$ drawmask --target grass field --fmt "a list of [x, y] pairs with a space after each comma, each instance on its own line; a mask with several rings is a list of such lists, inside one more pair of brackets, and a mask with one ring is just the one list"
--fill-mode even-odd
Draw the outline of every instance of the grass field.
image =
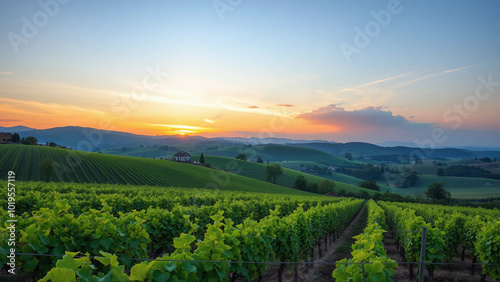
[[[339, 174], [335, 174], [335, 176], [329, 177], [324, 177], [310, 174], [283, 167], [283, 175], [277, 178], [277, 184], [289, 187], [293, 187], [295, 180], [298, 175], [303, 175], [310, 182], [320, 182], [326, 179], [334, 180], [336, 184], [336, 190], [344, 189], [347, 191], [351, 191], [356, 193], [362, 190], [366, 191], [371, 194], [374, 194], [373, 190], [361, 188], [356, 185], [360, 181], [355, 178]], [[233, 158], [220, 157], [216, 156], [205, 156], [205, 161], [215, 167], [222, 169], [226, 169], [244, 176], [253, 178], [258, 180], [265, 181], [266, 179], [266, 164], [253, 163], [253, 162], [237, 160]], [[200, 156], [193, 156], [193, 160], [198, 160]], [[349, 182], [344, 184], [342, 180], [348, 180]], [[285, 163], [278, 163], [281, 165]]]
[[[422, 174], [423, 175], [418, 175], [419, 179], [418, 185], [407, 189], [411, 194], [424, 193], [427, 189], [428, 185], [434, 182], [445, 182], [446, 184], [444, 188], [451, 193], [452, 198], [470, 199], [477, 198], [500, 197], [500, 180], [487, 179], [483, 178], [453, 177], [440, 177], [436, 175]], [[496, 186], [491, 187], [484, 186], [488, 181]]]
[[[358, 186], [359, 183], [363, 181], [363, 179], [358, 178], [351, 176], [339, 173], [332, 172], [332, 175], [321, 175], [321, 177], [351, 185]], [[313, 167], [314, 165], [318, 165], [323, 168], [323, 165], [316, 163], [312, 162], [296, 161], [290, 161], [288, 162], [280, 162], [279, 164], [284, 167], [296, 170], [300, 170], [300, 165], [302, 164]], [[410, 194], [406, 190], [385, 185], [385, 180], [381, 180], [376, 182], [380, 187], [380, 191], [383, 192], [387, 191], [404, 195]]]
[[142, 157], [145, 158], [165, 158], [165, 156], [170, 155], [171, 155], [176, 152], [160, 150], [156, 148], [152, 148], [132, 147], [126, 147], [126, 151], [124, 151], [120, 149], [112, 149], [102, 150], [102, 153], [106, 154], [122, 156]]
[[0, 145], [0, 174], [3, 180], [7, 178], [7, 172], [11, 170], [16, 173], [16, 181], [38, 181], [42, 179], [40, 164], [43, 160], [48, 160], [53, 171], [51, 181], [57, 181], [87, 183], [99, 183], [122, 184], [183, 187], [246, 191], [253, 192], [269, 192], [291, 194], [310, 194], [304, 192], [230, 173], [193, 165], [170, 161], [109, 155], [38, 146], [14, 145]]

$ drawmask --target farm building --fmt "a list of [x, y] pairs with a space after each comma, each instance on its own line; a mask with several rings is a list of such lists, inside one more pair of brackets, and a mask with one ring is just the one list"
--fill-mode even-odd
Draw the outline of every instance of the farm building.
[[11, 142], [12, 140], [13, 135], [10, 133], [8, 133], [0, 132], [0, 144], [5, 144]]
[[191, 157], [188, 153], [183, 151], [179, 151], [174, 155], [175, 161], [184, 162], [189, 162], [191, 161]]

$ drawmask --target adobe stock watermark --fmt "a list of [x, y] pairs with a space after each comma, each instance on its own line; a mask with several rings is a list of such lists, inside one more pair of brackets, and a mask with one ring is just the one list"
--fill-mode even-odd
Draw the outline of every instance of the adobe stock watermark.
[[228, 13], [229, 12], [235, 12], [233, 11], [245, 1], [243, 0], [213, 0], [212, 4], [218, 16], [220, 21], [224, 21], [224, 14]]
[[341, 42], [339, 46], [347, 62], [350, 63], [352, 62], [351, 56], [355, 54], [360, 54], [362, 50], [368, 46], [371, 42], [373, 38], [377, 37], [381, 32], [383, 27], [387, 27], [391, 23], [393, 15], [398, 15], [404, 10], [399, 0], [390, 0], [387, 4], [386, 9], [383, 9], [377, 12], [373, 10], [370, 13], [373, 18], [373, 20], [366, 23], [363, 29], [356, 26], [354, 29], [355, 34], [353, 39], [353, 43], [351, 44], [345, 42]]
[[[116, 99], [111, 102], [110, 107], [111, 112], [118, 118], [124, 120], [130, 115], [131, 110], [137, 108], [139, 103], [147, 99], [148, 93], [155, 90], [169, 74], [161, 70], [160, 66], [156, 65], [155, 67], [146, 67], [146, 75], [142, 78], [141, 83], [135, 86], [128, 94]], [[104, 138], [103, 130], [114, 130], [113, 122], [111, 118], [104, 118], [100, 121], [98, 129], [82, 129], [82, 133], [86, 138], [86, 140], [81, 140], [77, 145], [77, 150], [85, 152], [91, 152], [103, 142]], [[57, 177], [61, 181], [65, 173], [71, 173], [74, 168], [79, 166], [83, 161], [79, 154], [74, 154], [70, 150], [65, 159], [68, 165], [61, 164], [53, 161], [52, 166]]]
[[46, 26], [49, 23], [50, 19], [55, 17], [59, 13], [61, 6], [65, 5], [71, 0], [42, 0], [37, 2], [41, 9], [34, 13], [30, 18], [25, 17], [21, 17], [22, 25], [19, 33], [13, 32], [8, 32], [7, 37], [15, 54], [19, 53], [19, 47], [23, 44], [28, 44], [30, 39], [32, 39], [38, 34], [39, 30]]
[[[457, 130], [462, 126], [463, 120], [469, 118], [473, 113], [479, 109], [481, 103], [489, 99], [500, 87], [500, 82], [492, 80], [494, 75], [490, 74], [486, 77], [482, 76], [478, 76], [478, 82], [474, 89], [474, 92], [466, 96], [460, 103], [456, 103], [443, 113], [443, 119], [448, 122], [452, 122], [451, 130]], [[412, 164], [412, 160], [415, 156], [421, 159], [431, 158], [438, 144], [443, 144], [447, 141], [449, 137], [446, 130], [441, 127], [434, 127], [431, 133], [430, 137], [422, 140], [416, 138], [414, 142], [421, 149], [416, 149], [409, 154], [409, 163]], [[386, 176], [386, 181], [392, 185], [395, 185], [395, 181]], [[402, 163], [407, 160], [401, 159]]]
[[[450, 108], [443, 113], [443, 117], [444, 121], [455, 122], [451, 127], [452, 130], [456, 130], [460, 128], [464, 119], [468, 118], [475, 111], [479, 108], [481, 102], [490, 98], [500, 86], [500, 82], [493, 81], [493, 75], [489, 74], [486, 78], [482, 76], [478, 77], [478, 83], [475, 88], [473, 93], [464, 98], [461, 103], [456, 103]], [[431, 133], [431, 137], [423, 140], [416, 139], [414, 143], [431, 151], [426, 155], [430, 156], [438, 144], [442, 144], [448, 140], [448, 136], [443, 128], [439, 127], [435, 127]]]

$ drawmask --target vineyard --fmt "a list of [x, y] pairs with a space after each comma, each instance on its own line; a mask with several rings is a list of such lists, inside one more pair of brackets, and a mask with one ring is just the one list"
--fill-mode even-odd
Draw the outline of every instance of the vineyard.
[[[103, 273], [112, 280], [127, 275], [131, 280], [160, 279], [200, 280], [207, 277], [213, 280], [222, 280], [239, 277], [244, 280], [256, 279], [263, 274], [269, 262], [276, 260], [284, 262], [295, 262], [307, 258], [313, 248], [343, 229], [345, 225], [362, 207], [364, 201], [316, 196], [269, 195], [264, 198], [262, 194], [230, 191], [211, 191], [196, 189], [142, 187], [111, 185], [94, 186], [82, 184], [72, 184], [62, 185], [26, 182], [17, 182], [18, 187], [23, 187], [16, 196], [19, 207], [17, 245], [18, 252], [27, 254], [54, 255], [48, 256], [20, 255], [19, 260], [20, 273], [28, 273], [33, 279], [59, 277], [67, 275], [70, 282], [76, 277], [84, 279]], [[5, 224], [1, 230], [1, 252], [8, 252], [7, 240], [9, 235]], [[8, 213], [2, 207], [0, 211], [3, 223], [7, 224]], [[8, 261], [7, 254], [1, 254], [0, 259], [3, 267]], [[158, 257], [158, 261], [145, 261], [141, 263], [129, 259], [149, 259]], [[282, 273], [285, 265], [278, 270]], [[84, 257], [76, 257], [77, 253]], [[244, 262], [259, 262], [254, 264]]]
[[[309, 193], [284, 187], [226, 172], [188, 164], [162, 160], [116, 156], [39, 146], [11, 145], [0, 145], [0, 175], [7, 175], [8, 170], [16, 172], [16, 179], [20, 181], [35, 181], [46, 180], [62, 182], [92, 183], [161, 186], [166, 187], [204, 187], [214, 189], [280, 193], [304, 195], [309, 195]], [[42, 168], [43, 162], [48, 167]]]
[[[394, 281], [395, 269], [408, 268], [410, 277], [419, 277], [423, 268], [428, 281], [432, 281], [435, 271], [445, 263], [459, 262], [469, 255], [473, 260], [472, 267], [483, 274], [482, 279], [500, 279], [500, 212], [496, 210], [417, 204], [368, 201], [318, 196], [304, 196], [201, 189], [95, 184], [16, 182], [18, 188], [16, 196], [17, 222], [16, 236], [17, 270], [26, 280], [57, 281], [117, 281], [248, 281], [263, 278], [269, 270], [269, 266], [279, 264], [273, 270], [281, 281], [286, 271], [297, 271], [300, 263], [314, 264], [314, 250], [326, 250], [364, 206], [368, 213], [368, 223], [353, 245], [351, 256], [338, 260], [330, 273], [338, 281]], [[0, 229], [0, 262], [4, 270], [8, 264], [8, 212], [0, 207], [3, 224]], [[385, 244], [392, 236], [399, 246], [402, 262], [388, 255]], [[423, 233], [427, 237], [422, 252]], [[7, 201], [1, 200], [1, 207], [7, 206]], [[8, 199], [3, 190], [1, 199]]]

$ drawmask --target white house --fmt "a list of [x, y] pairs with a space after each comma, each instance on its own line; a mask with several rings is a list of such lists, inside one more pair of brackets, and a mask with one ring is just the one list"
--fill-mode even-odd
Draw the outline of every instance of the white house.
[[191, 161], [191, 157], [188, 153], [183, 151], [179, 151], [174, 155], [175, 161], [184, 162], [189, 162]]

